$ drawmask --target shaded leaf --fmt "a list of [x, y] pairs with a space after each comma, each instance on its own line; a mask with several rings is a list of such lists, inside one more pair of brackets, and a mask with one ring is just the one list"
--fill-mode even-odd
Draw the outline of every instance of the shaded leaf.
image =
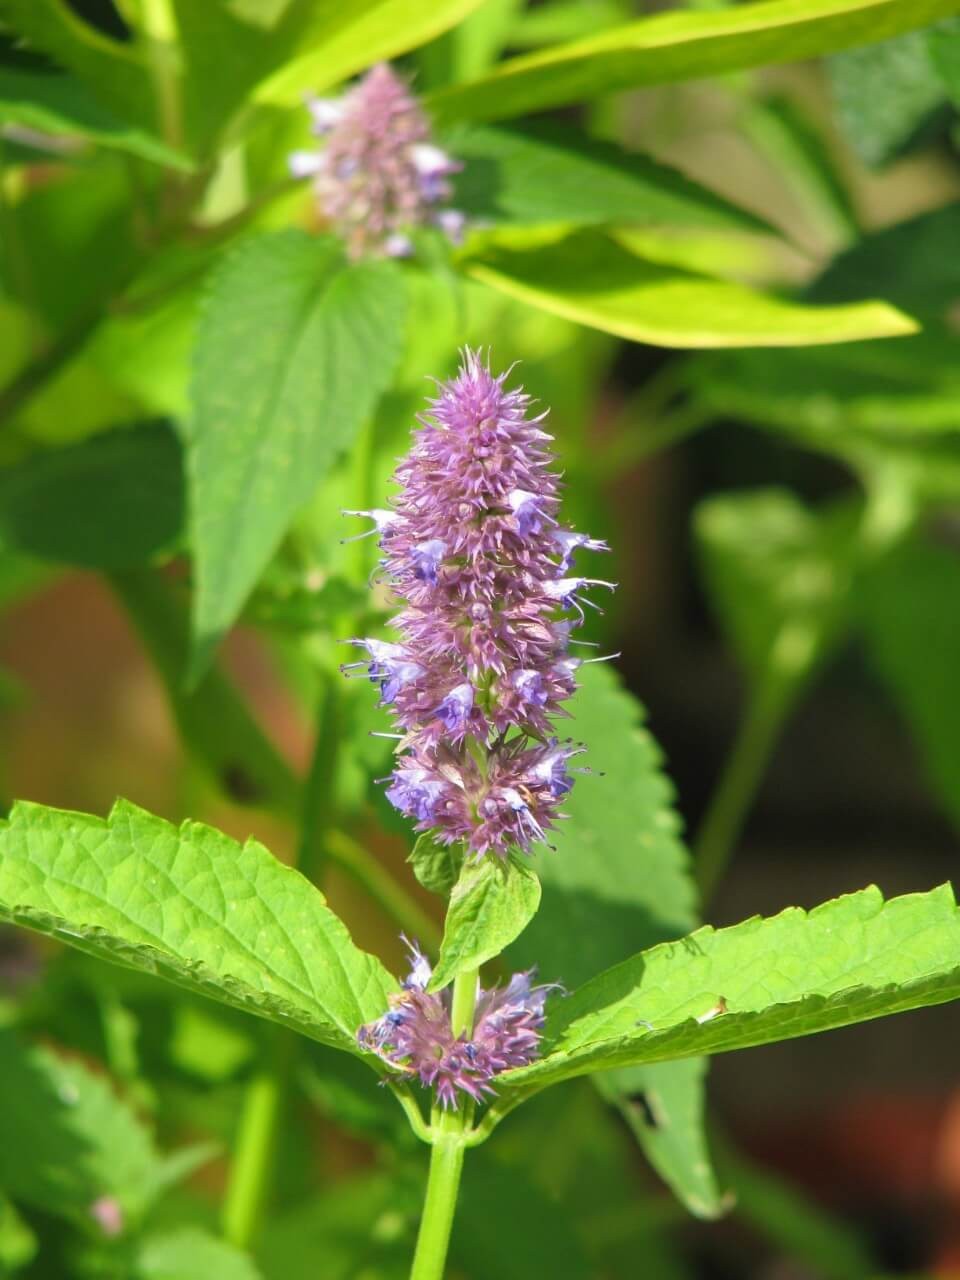
[[373, 409], [398, 360], [403, 337], [404, 297], [402, 277], [394, 264], [373, 260], [347, 265], [338, 242], [291, 230], [246, 241], [216, 269], [199, 325], [192, 387], [193, 409], [187, 441], [192, 536], [197, 578], [195, 627], [197, 668], [236, 616], [264, 566], [299, 511]]
[[924, 894], [911, 894], [885, 901], [875, 887], [832, 900], [809, 912], [793, 907], [772, 918], [753, 918], [727, 929], [703, 928], [677, 942], [661, 944], [598, 976], [567, 999], [553, 1003], [545, 1035], [545, 1056], [535, 1063], [505, 1074], [500, 1090], [536, 1088], [594, 1070], [744, 1048], [843, 1026], [900, 1011], [941, 1003], [960, 996], [960, 917], [949, 885]]
[[938, 796], [955, 823], [960, 824], [960, 689], [955, 668], [960, 647], [960, 558], [954, 550], [925, 543], [918, 538], [909, 541], [873, 567], [857, 592], [871, 659], [890, 690], [912, 732]]
[[[695, 894], [670, 783], [663, 772], [658, 747], [642, 723], [643, 710], [606, 667], [591, 664], [578, 672], [581, 686], [571, 704], [570, 736], [586, 746], [585, 762], [597, 774], [579, 779], [563, 805], [569, 817], [555, 832], [556, 850], [539, 855], [536, 865], [544, 888], [540, 907], [531, 924], [509, 950], [510, 962], [518, 967], [537, 965], [540, 975], [573, 988], [643, 947], [680, 936], [697, 926]], [[657, 1067], [662, 1128], [678, 1139], [670, 1145], [649, 1127], [636, 1123], [631, 1095], [653, 1085], [640, 1075], [651, 1068], [636, 1068], [595, 1077], [603, 1097], [621, 1109], [658, 1172], [694, 1212], [711, 1213], [718, 1203], [702, 1128], [703, 1070], [686, 1063]]]
[[252, 838], [242, 845], [204, 824], [185, 822], [178, 828], [120, 800], [107, 820], [18, 802], [0, 829], [0, 917], [56, 937], [104, 959], [155, 973], [205, 995], [292, 1027], [313, 1038], [356, 1053], [355, 1029], [380, 1014], [396, 984], [378, 960], [355, 948], [344, 925], [327, 907], [323, 895], [295, 870], [284, 866]]
[[737, 655], [755, 683], [770, 673], [791, 681], [807, 673], [849, 622], [849, 592], [858, 551], [859, 509], [845, 501], [813, 513], [787, 490], [768, 489], [716, 496], [697, 506], [694, 521], [707, 587]]
[[691, 1213], [703, 1219], [717, 1219], [731, 1206], [730, 1198], [721, 1193], [706, 1139], [704, 1090], [707, 1062], [702, 1057], [670, 1062], [653, 1063], [598, 1073], [595, 1079], [602, 1095], [616, 1106], [640, 1142], [648, 1159], [667, 1184], [673, 1188]]
[[465, 167], [454, 180], [454, 203], [472, 218], [497, 222], [590, 224], [611, 223], [678, 226], [711, 226], [744, 231], [770, 230], [762, 220], [717, 195], [667, 165], [586, 134], [569, 123], [559, 124], [548, 121], [501, 129], [478, 129], [450, 135], [448, 146]]
[[431, 97], [433, 111], [442, 119], [496, 120], [628, 88], [704, 77], [741, 68], [805, 59], [867, 41], [877, 41], [922, 26], [955, 12], [953, 0], [773, 0], [721, 8], [676, 11], [647, 18], [502, 63], [490, 75], [468, 84], [453, 86]]
[[461, 868], [462, 856], [454, 845], [445, 845], [438, 843], [428, 831], [418, 837], [407, 861], [411, 864], [415, 877], [422, 886], [432, 892], [442, 895], [448, 895], [456, 884]]
[[479, 968], [483, 963], [498, 956], [523, 930], [537, 911], [541, 893], [539, 879], [528, 866], [518, 861], [501, 861], [493, 856], [467, 862], [450, 896], [439, 957], [427, 989], [437, 991], [448, 985], [458, 974]]
[[66, 76], [1, 69], [0, 74], [0, 125], [15, 125], [56, 137], [82, 138], [106, 147], [130, 153], [155, 163], [182, 170], [191, 169], [191, 161], [146, 131], [132, 127], [103, 107], [88, 91], [84, 85]]
[[35, 453], [14, 466], [0, 470], [0, 540], [13, 549], [41, 559], [99, 569], [119, 569], [143, 563], [163, 551], [173, 550], [183, 526], [183, 486], [181, 448], [175, 435], [166, 423], [153, 423], [98, 435], [75, 446]]
[[96, 1234], [95, 1206], [104, 1199], [112, 1204], [123, 1228], [142, 1214], [154, 1195], [159, 1164], [152, 1140], [129, 1104], [119, 1098], [108, 1081], [77, 1061], [63, 1059], [44, 1047], [26, 1045], [9, 1031], [1, 1031], [0, 1042], [0, 1188], [20, 1202], [69, 1219]]
[[842, 131], [861, 159], [871, 166], [880, 167], [896, 155], [930, 114], [944, 101], [944, 89], [933, 64], [926, 31], [910, 31], [891, 40], [839, 53], [828, 61], [829, 79]]
[[465, 265], [469, 275], [531, 305], [578, 322], [634, 341], [674, 347], [789, 346], [852, 341], [859, 338], [907, 334], [916, 329], [912, 320], [885, 302], [872, 301], [819, 307], [766, 294], [731, 281], [716, 279], [643, 258], [596, 232], [584, 232], [526, 250], [490, 244], [467, 257]]
[[557, 849], [537, 854], [534, 865], [542, 883], [542, 900], [536, 916], [510, 949], [511, 963], [521, 968], [536, 964], [543, 980], [563, 982], [570, 990], [644, 946], [680, 937], [697, 925], [695, 892], [673, 802], [673, 789], [662, 771], [660, 751], [642, 722], [643, 709], [608, 668], [591, 664], [577, 672], [581, 686], [571, 703], [570, 735], [588, 748], [582, 759], [595, 775], [579, 778], [562, 805], [569, 817], [550, 834]]

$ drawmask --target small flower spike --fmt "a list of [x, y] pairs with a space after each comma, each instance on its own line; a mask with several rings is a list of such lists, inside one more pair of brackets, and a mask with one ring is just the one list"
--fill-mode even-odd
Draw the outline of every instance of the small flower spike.
[[400, 732], [399, 754], [386, 796], [395, 807], [442, 843], [461, 842], [471, 854], [504, 856], [544, 840], [574, 782], [568, 763], [580, 748], [558, 742], [552, 724], [576, 687], [576, 671], [588, 660], [570, 656], [571, 632], [582, 623], [590, 589], [614, 584], [570, 574], [577, 551], [606, 551], [608, 545], [559, 524], [559, 485], [542, 416], [529, 416], [529, 397], [506, 386], [506, 374], [495, 376], [477, 352], [465, 351], [459, 373], [439, 389], [394, 477], [400, 490], [389, 508], [350, 513], [372, 522], [378, 536], [385, 576], [403, 607], [394, 620], [400, 642], [354, 639], [369, 657], [343, 669], [366, 671], [391, 709]]
[[454, 1035], [451, 1024], [451, 987], [436, 995], [425, 991], [433, 970], [415, 943], [408, 943], [412, 969], [386, 1013], [357, 1032], [360, 1047], [376, 1053], [396, 1069], [417, 1077], [422, 1085], [433, 1090], [438, 1102], [446, 1109], [456, 1109], [462, 1094], [479, 1101], [495, 1092], [492, 1082], [501, 1072], [527, 1064], [537, 1058], [546, 998], [555, 985], [532, 986], [533, 971], [514, 974], [505, 988], [478, 989], [474, 1026], [471, 1035]]
[[410, 231], [425, 225], [435, 225], [455, 244], [462, 238], [465, 220], [461, 212], [444, 207], [452, 193], [449, 177], [463, 167], [432, 141], [429, 123], [415, 96], [387, 64], [376, 65], [339, 100], [313, 98], [307, 101], [314, 135], [326, 140], [318, 150], [294, 152], [288, 160], [293, 177], [311, 179], [320, 213], [346, 243], [349, 255], [355, 259], [370, 255], [404, 257], [414, 251]]

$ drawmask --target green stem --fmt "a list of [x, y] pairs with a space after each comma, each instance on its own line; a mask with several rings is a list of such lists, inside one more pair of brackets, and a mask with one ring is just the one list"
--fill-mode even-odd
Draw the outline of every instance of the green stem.
[[222, 1215], [223, 1233], [228, 1241], [240, 1248], [249, 1248], [259, 1229], [272, 1180], [281, 1115], [292, 1058], [293, 1036], [278, 1028], [273, 1031], [272, 1061], [254, 1075], [246, 1089]]
[[707, 902], [727, 867], [774, 742], [789, 708], [796, 684], [772, 673], [760, 685], [753, 695], [694, 842], [696, 877], [703, 904]]
[[441, 939], [441, 931], [436, 923], [402, 885], [393, 879], [377, 859], [357, 841], [341, 830], [328, 831], [325, 838], [325, 849], [330, 861], [352, 877], [401, 929], [412, 938], [416, 938], [429, 952], [437, 953]]
[[[432, 1146], [426, 1193], [410, 1280], [443, 1280], [465, 1151], [473, 1117], [473, 1104], [466, 1102], [456, 1110], [447, 1111], [435, 1105], [432, 1116]], [[458, 975], [454, 982], [452, 997], [451, 1022], [454, 1033], [471, 1033], [477, 989], [477, 972], [472, 970]]]

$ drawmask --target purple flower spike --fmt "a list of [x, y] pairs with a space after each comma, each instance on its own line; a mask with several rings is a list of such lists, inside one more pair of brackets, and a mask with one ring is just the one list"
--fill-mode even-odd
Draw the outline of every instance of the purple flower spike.
[[503, 1071], [529, 1064], [538, 1056], [546, 998], [556, 985], [532, 986], [533, 971], [515, 974], [505, 988], [484, 989], [478, 986], [474, 1025], [471, 1035], [455, 1035], [451, 1025], [452, 988], [434, 995], [425, 991], [433, 970], [415, 944], [408, 943], [412, 966], [401, 992], [391, 998], [390, 1007], [379, 1019], [360, 1028], [357, 1038], [361, 1047], [379, 1055], [394, 1068], [416, 1076], [424, 1087], [432, 1088], [439, 1103], [447, 1109], [457, 1109], [462, 1094], [479, 1101], [495, 1092], [492, 1081]]
[[402, 80], [385, 64], [376, 65], [339, 100], [308, 98], [313, 133], [327, 142], [317, 153], [295, 152], [288, 161], [293, 177], [311, 177], [319, 211], [345, 243], [351, 258], [378, 255], [401, 258], [412, 255], [414, 246], [409, 232], [423, 225], [438, 225], [455, 244], [462, 238], [464, 219], [457, 211], [440, 208], [453, 194], [448, 178], [463, 167], [431, 140], [430, 126], [419, 103]]
[[566, 764], [579, 748], [558, 745], [551, 723], [576, 688], [576, 672], [585, 660], [569, 656], [571, 630], [582, 622], [588, 588], [613, 584], [566, 574], [574, 549], [607, 550], [605, 543], [558, 527], [558, 482], [541, 417], [528, 416], [529, 397], [505, 386], [506, 375], [494, 376], [476, 352], [466, 351], [458, 375], [440, 387], [394, 477], [400, 489], [389, 512], [366, 512], [379, 529], [384, 574], [403, 606], [394, 621], [402, 643], [356, 640], [369, 653], [368, 671], [395, 716], [402, 744], [387, 797], [441, 844], [461, 843], [474, 856], [504, 856], [544, 840], [573, 781]]

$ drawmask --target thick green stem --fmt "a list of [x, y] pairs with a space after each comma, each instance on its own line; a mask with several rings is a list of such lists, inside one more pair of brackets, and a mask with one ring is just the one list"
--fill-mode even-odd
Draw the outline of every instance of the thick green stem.
[[[474, 1109], [472, 1102], [465, 1101], [457, 1110], [446, 1111], [435, 1105], [432, 1117], [432, 1147], [426, 1194], [410, 1280], [443, 1280], [465, 1151], [471, 1129]], [[469, 1035], [472, 1029], [477, 987], [477, 971], [462, 973], [455, 979], [452, 996], [451, 1023], [455, 1034], [463, 1032]]]
[[707, 902], [727, 867], [774, 742], [788, 709], [796, 686], [793, 682], [772, 673], [755, 691], [694, 842], [696, 876], [703, 904]]
[[291, 1065], [293, 1036], [277, 1027], [273, 1032], [272, 1061], [254, 1075], [246, 1089], [222, 1214], [223, 1234], [228, 1241], [240, 1248], [248, 1248], [256, 1237], [271, 1184], [286, 1083]]

